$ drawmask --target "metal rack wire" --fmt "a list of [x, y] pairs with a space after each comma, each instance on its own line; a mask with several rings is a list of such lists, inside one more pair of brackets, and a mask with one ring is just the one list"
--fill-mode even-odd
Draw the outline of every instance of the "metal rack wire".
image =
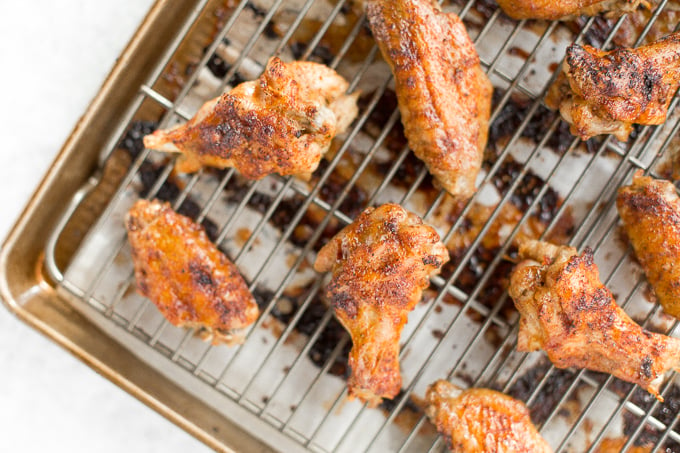
[[[134, 283], [119, 216], [131, 191], [139, 193], [138, 182], [143, 166], [159, 159], [146, 149], [137, 155], [114, 197], [83, 245], [78, 258], [88, 258], [91, 268], [85, 279], [77, 278], [84, 265], [73, 264], [70, 269], [50, 269], [63, 291], [94, 308], [108, 324], [119, 327], [116, 336], [136, 336], [151, 352], [191, 376], [190, 384], [224, 395], [311, 451], [384, 450], [386, 446], [395, 451], [436, 451], [442, 447], [441, 439], [426, 430], [426, 417], [413, 408], [414, 396], [432, 375], [465, 381], [466, 385], [495, 387], [511, 394], [517, 383], [538, 366], [536, 356], [515, 352], [517, 316], [506, 314], [507, 294], [502, 294], [489, 306], [480, 297], [497, 276], [516, 239], [548, 197], [576, 153], [580, 159], [579, 173], [564, 189], [540, 237], [554, 233], [575, 206], [583, 203], [583, 194], [598, 174], [600, 192], [588, 202], [594, 207], [583, 210], [568, 238], [574, 247], [592, 246], [606, 284], [617, 290], [618, 302], [627, 310], [644, 298], [644, 279], [640, 276], [633, 285], [621, 285], [622, 276], [631, 271], [630, 252], [617, 243], [616, 191], [638, 168], [654, 175], [680, 128], [680, 116], [672, 115], [664, 126], [639, 128], [629, 145], [608, 138], [594, 142], [591, 152], [575, 137], [551, 162], [545, 158], [548, 143], [560, 133], [561, 121], [557, 115], [545, 123], [473, 239], [461, 252], [454, 268], [431, 281], [435, 294], [402, 336], [402, 359], [413, 367], [405, 371], [404, 391], [383, 411], [345, 403], [344, 380], [331, 372], [350, 341], [347, 335], [340, 336], [315, 369], [301, 377], [298, 370], [308, 368], [309, 353], [333, 321], [332, 311], [326, 308], [311, 330], [300, 336], [299, 325], [323, 291], [323, 281], [317, 277], [305, 290], [296, 309], [282, 325], [271, 343], [261, 346], [271, 328], [272, 317], [294, 280], [302, 273], [328, 228], [352, 222], [352, 215], [345, 208], [352, 193], [378, 157], [399, 120], [398, 110], [391, 111], [365, 152], [354, 156], [355, 170], [329, 198], [325, 189], [368, 126], [390, 88], [390, 71], [384, 71], [379, 83], [366, 95], [358, 119], [309, 186], [292, 178], [270, 177], [260, 181], [243, 183], [233, 169], [217, 174], [203, 170], [184, 179], [171, 200], [177, 210], [189, 200], [198, 200], [197, 222], [218, 218], [225, 189], [239, 182], [241, 195], [213, 234], [218, 245], [236, 236], [253, 200], [265, 190], [271, 196], [230, 258], [239, 266], [253, 267], [248, 284], [254, 293], [273, 272], [281, 276], [263, 301], [261, 316], [249, 332], [246, 343], [238, 348], [213, 347], [195, 340], [194, 332], [177, 329], [158, 317], [154, 305], [133, 293]], [[659, 415], [664, 406], [643, 396], [641, 391], [588, 371], [561, 371], [547, 365], [522, 398], [532, 410], [540, 406], [556, 376], [560, 377], [563, 392], [536, 423], [558, 451], [575, 451], [577, 436], [588, 451], [595, 451], [606, 436], [625, 437], [625, 449], [637, 443], [653, 443], [652, 451], [679, 448], [678, 413]], [[492, 111], [491, 124], [505, 119], [501, 116], [516, 95], [529, 99], [522, 119], [488, 165], [480, 185], [493, 187], [530, 127], [545, 110], [541, 100], [553, 77], [536, 86], [529, 82], [538, 57], [566, 32], [563, 23], [510, 22], [497, 8], [479, 0], [471, 0], [459, 5], [448, 5], [466, 21], [476, 45], [488, 50], [480, 53], [482, 64], [498, 88], [499, 96]], [[258, 68], [272, 54], [284, 53], [318, 1], [251, 1], [229, 2], [230, 14], [173, 100], [155, 88], [192, 23], [178, 31], [176, 42], [140, 92], [127, 117], [114, 127], [117, 132], [102, 154], [104, 162], [112, 154], [145, 102], [165, 109], [158, 128], [192, 116], [184, 101], [193, 95], [202, 75], [221, 47], [231, 43], [246, 21], [253, 28], [215, 87], [220, 92], [231, 83], [247, 63]], [[467, 289], [460, 279], [476, 259], [481, 245], [539, 162], [543, 169], [540, 183], [517, 220], [509, 226], [505, 240]], [[339, 0], [329, 6], [327, 15], [300, 54], [301, 59], [316, 58], [325, 34], [352, 8], [352, 2]], [[383, 176], [361, 202], [360, 209], [383, 199], [411, 153], [404, 144], [395, 153]], [[249, 260], [251, 250], [267, 233], [282, 204], [293, 197], [298, 200], [272, 247], [255, 266]], [[456, 299], [434, 345], [418, 360], [406, 357], [418, 344], [448, 298]], [[341, 70], [365, 28], [365, 20], [360, 16], [346, 32], [328, 66]], [[283, 270], [277, 258], [289, 245], [311, 208], [323, 214]], [[476, 206], [477, 196], [467, 203], [442, 234], [445, 243], [468, 228], [467, 220]], [[379, 55], [374, 44], [350, 77], [350, 92], [361, 86]], [[143, 196], [155, 198], [172, 179], [173, 160], [163, 164]], [[391, 202], [411, 203], [430, 176], [421, 167], [414, 176], [412, 186]], [[418, 213], [428, 222], [447, 206], [446, 195], [440, 191]], [[508, 56], [527, 33], [536, 38], [519, 65], [509, 65]], [[268, 32], [280, 12], [293, 10], [295, 16], [287, 29], [273, 37]], [[670, 0], [662, 0], [639, 33], [636, 44], [642, 43]], [[464, 327], [470, 334], [443, 368], [441, 356]], [[640, 316], [645, 327], [656, 326], [661, 318], [658, 308], [642, 304], [649, 310]], [[627, 17], [611, 22], [603, 47], [609, 47]], [[591, 18], [571, 38], [581, 43], [599, 19]], [[662, 394], [676, 405], [674, 375], [662, 388]], [[415, 411], [415, 418], [405, 427], [396, 422], [405, 411]], [[291, 406], [282, 410], [278, 400], [286, 393], [293, 393]], [[591, 414], [600, 414], [607, 401], [606, 423], [595, 423]], [[578, 411], [564, 418], [565, 407], [579, 399]], [[493, 331], [499, 337], [489, 352], [487, 336]], [[257, 392], [265, 378], [269, 392], [263, 397]], [[663, 331], [673, 333], [678, 325], [665, 323]], [[111, 277], [117, 267], [127, 269], [123, 276]], [[600, 163], [606, 157], [610, 165], [604, 175]], [[193, 20], [207, 6], [202, 1]], [[623, 431], [618, 424], [622, 418], [628, 422]], [[337, 425], [339, 411], [345, 424]], [[108, 237], [104, 244], [92, 238]], [[248, 379], [234, 380], [235, 373]], [[670, 112], [678, 105], [675, 97]]]

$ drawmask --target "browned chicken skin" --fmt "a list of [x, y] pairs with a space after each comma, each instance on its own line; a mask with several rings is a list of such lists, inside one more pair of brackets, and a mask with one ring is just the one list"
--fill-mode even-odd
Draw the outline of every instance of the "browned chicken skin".
[[444, 380], [438, 380], [428, 388], [426, 395], [427, 406], [425, 412], [446, 440], [450, 450], [459, 453], [485, 453], [489, 452], [506, 453], [548, 453], [552, 451], [549, 445], [540, 435], [532, 423], [527, 407], [520, 401], [498, 392], [486, 389], [471, 389], [463, 390]]
[[246, 284], [235, 265], [228, 260], [209, 239], [201, 227], [190, 219], [174, 212], [169, 204], [156, 201], [139, 200], [130, 210], [126, 219], [126, 226], [134, 264], [138, 291], [153, 302], [170, 323], [176, 326], [200, 328], [202, 333], [215, 344], [223, 343], [234, 344], [242, 342], [242, 330], [254, 322], [259, 314], [258, 307]]
[[539, 19], [550, 20], [567, 19], [581, 15], [593, 16], [606, 11], [610, 15], [616, 16], [636, 10], [641, 3], [646, 5], [646, 1], [636, 0], [568, 0], [564, 1], [548, 0], [497, 0], [499, 5], [507, 15], [515, 19]]
[[620, 141], [626, 141], [634, 124], [655, 125], [665, 122], [669, 105], [680, 83], [680, 33], [674, 33], [651, 44], [634, 49], [621, 48], [607, 52], [588, 46], [571, 45], [568, 49], [562, 72], [549, 90], [545, 100], [548, 108], [559, 109], [562, 116], [571, 126], [571, 132], [584, 140], [599, 134], [614, 134]]
[[366, 0], [367, 16], [374, 36], [395, 77], [396, 93], [408, 143], [418, 158], [425, 162], [430, 172], [446, 191], [453, 195], [468, 199], [475, 191], [475, 182], [481, 166], [483, 152], [486, 146], [491, 103], [492, 85], [481, 67], [478, 55], [462, 21], [455, 14], [442, 12], [435, 0]]
[[593, 260], [592, 250], [586, 249], [580, 256], [574, 248], [530, 240], [522, 244], [519, 251], [520, 262], [511, 275], [509, 293], [521, 315], [517, 350], [524, 351], [545, 350], [552, 363], [559, 368], [574, 367], [609, 373], [623, 380], [639, 385], [661, 400], [659, 388], [664, 375], [668, 370], [680, 368], [680, 340], [644, 330], [629, 317], [616, 303], [611, 293], [599, 280], [599, 272]]
[[205, 166], [220, 168], [234, 167], [247, 178], [257, 180], [273, 173], [284, 175], [298, 175], [306, 179], [316, 169], [322, 156], [328, 149], [334, 136], [345, 131], [358, 113], [356, 102], [358, 94], [345, 95], [349, 83], [333, 70], [321, 64], [310, 62], [283, 63], [279, 58], [273, 56], [259, 80], [243, 83], [219, 97], [207, 102], [188, 123], [166, 130], [160, 130], [144, 137], [144, 144], [147, 148], [161, 151], [182, 153], [176, 166], [178, 172], [194, 172]]
[[319, 272], [333, 271], [327, 294], [339, 321], [351, 335], [353, 344], [349, 359], [351, 374], [348, 383], [349, 394], [373, 406], [379, 404], [382, 398], [394, 398], [402, 387], [399, 365], [399, 343], [401, 332], [410, 312], [421, 298], [423, 289], [428, 287], [430, 277], [438, 272], [441, 266], [449, 260], [448, 252], [434, 229], [426, 224], [416, 215], [395, 204], [387, 204], [376, 208], [368, 208], [351, 224], [347, 226], [319, 251], [314, 267]]
[[619, 189], [617, 201], [618, 211], [637, 258], [645, 272], [647, 279], [653, 288], [659, 302], [667, 313], [680, 319], [680, 200], [673, 184], [667, 181], [653, 179], [638, 172], [634, 177], [631, 185]]

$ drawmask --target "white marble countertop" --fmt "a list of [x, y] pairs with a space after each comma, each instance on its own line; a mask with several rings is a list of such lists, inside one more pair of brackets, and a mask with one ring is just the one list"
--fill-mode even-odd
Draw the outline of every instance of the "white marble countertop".
[[[34, 0], [29, 2], [4, 2], [0, 19], [0, 53], [3, 69], [0, 73], [3, 105], [0, 111], [0, 129], [2, 133], [0, 180], [3, 187], [0, 191], [0, 237], [4, 238], [76, 122], [98, 90], [100, 85], [151, 4], [153, 0], [59, 0]], [[93, 371], [70, 354], [12, 316], [4, 307], [0, 307], [0, 361], [3, 365], [0, 375], [0, 450], [11, 452], [201, 452], [209, 449]]]

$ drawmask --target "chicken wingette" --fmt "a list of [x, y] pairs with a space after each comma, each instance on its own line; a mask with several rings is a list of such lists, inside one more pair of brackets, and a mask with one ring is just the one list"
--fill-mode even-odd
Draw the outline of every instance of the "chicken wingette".
[[445, 380], [438, 380], [429, 387], [426, 394], [426, 414], [444, 437], [450, 450], [459, 453], [485, 453], [489, 452], [504, 453], [548, 453], [552, 451], [550, 447], [538, 432], [532, 423], [528, 409], [522, 402], [504, 394], [492, 390], [475, 388], [463, 390]]
[[449, 260], [448, 252], [434, 229], [426, 224], [416, 215], [395, 204], [387, 204], [376, 208], [368, 208], [352, 223], [339, 232], [319, 252], [314, 267], [318, 272], [332, 271], [332, 277], [326, 292], [337, 318], [350, 334], [353, 345], [349, 357], [351, 373], [348, 383], [349, 397], [356, 397], [372, 406], [378, 405], [383, 398], [393, 398], [401, 389], [401, 376], [399, 366], [399, 344], [401, 332], [409, 314], [421, 298], [423, 290], [429, 286], [429, 278], [439, 272], [441, 266]]
[[559, 368], [574, 367], [609, 373], [620, 379], [639, 385], [661, 400], [659, 393], [660, 384], [667, 371], [680, 368], [680, 339], [646, 331], [637, 324], [617, 305], [611, 293], [599, 280], [599, 272], [589, 248], [579, 255], [575, 248], [531, 240], [521, 244], [519, 251], [520, 262], [511, 275], [509, 293], [521, 315], [517, 349], [521, 351], [544, 350], [554, 365]]
[[618, 189], [617, 207], [627, 235], [633, 247], [636, 256], [659, 302], [666, 313], [680, 319], [680, 199], [673, 184], [669, 181], [657, 180], [639, 172], [633, 176], [632, 184]]
[[270, 174], [295, 175], [307, 179], [318, 166], [321, 158], [328, 150], [334, 137], [346, 130], [357, 114], [357, 93], [350, 95], [344, 94], [348, 88], [348, 82], [333, 70], [324, 65], [311, 62], [298, 62], [286, 63], [273, 56], [259, 80], [241, 83], [231, 90], [203, 105], [194, 117], [186, 123], [167, 130], [159, 130], [143, 138], [145, 147], [160, 151], [181, 153], [175, 168], [178, 172], [194, 172], [205, 166], [220, 168], [234, 167], [248, 179], [258, 180]]
[[443, 13], [434, 0], [366, 0], [366, 12], [373, 35], [394, 74], [397, 98], [406, 137], [411, 148], [419, 159], [423, 160], [436, 181], [453, 196], [468, 198], [476, 191], [475, 186], [487, 140], [493, 87], [481, 67], [478, 55], [462, 21], [453, 13]]
[[499, 5], [508, 16], [515, 19], [539, 19], [550, 20], [567, 19], [581, 15], [593, 16], [601, 13], [606, 12], [608, 16], [616, 16], [636, 10], [640, 3], [646, 4], [646, 1], [636, 0], [568, 0], [564, 1], [546, 0], [497, 0]]
[[156, 201], [138, 200], [128, 212], [125, 223], [133, 259], [137, 288], [140, 294], [150, 299], [171, 324], [180, 327], [198, 328], [201, 335], [205, 340], [211, 340], [213, 344], [225, 343], [230, 345], [242, 342], [244, 330], [257, 319], [259, 312], [256, 302], [235, 265], [210, 241], [202, 227], [188, 218], [173, 211], [169, 204]]
[[568, 47], [561, 72], [549, 90], [545, 100], [547, 107], [558, 110], [564, 120], [570, 124], [571, 133], [584, 140], [600, 134], [614, 134], [618, 140], [627, 141], [633, 124], [654, 125], [665, 122], [670, 102], [680, 84], [680, 32], [665, 37], [653, 43], [633, 49], [621, 48], [610, 51], [604, 51], [588, 46], [572, 45]]

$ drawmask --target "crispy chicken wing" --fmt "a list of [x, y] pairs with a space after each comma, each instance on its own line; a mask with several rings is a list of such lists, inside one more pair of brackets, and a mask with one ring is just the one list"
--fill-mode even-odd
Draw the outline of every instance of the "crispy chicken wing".
[[673, 184], [667, 181], [653, 179], [638, 172], [634, 177], [631, 185], [618, 190], [617, 207], [625, 229], [638, 259], [661, 305], [668, 314], [680, 319], [680, 200]]
[[571, 45], [568, 49], [561, 73], [549, 90], [545, 100], [548, 108], [559, 109], [562, 117], [571, 125], [571, 132], [584, 140], [599, 134], [614, 134], [620, 141], [626, 141], [634, 123], [648, 125], [660, 124], [665, 121], [669, 105], [680, 83], [680, 32], [672, 34], [653, 43], [635, 49], [621, 48], [607, 52], [588, 46]]
[[517, 350], [524, 351], [545, 350], [553, 364], [559, 368], [576, 367], [609, 373], [623, 380], [637, 384], [662, 400], [658, 392], [664, 374], [671, 369], [680, 368], [680, 340], [644, 330], [629, 317], [616, 303], [611, 293], [599, 280], [599, 272], [593, 260], [593, 252], [587, 248], [580, 256], [574, 248], [530, 240], [520, 245], [519, 256], [522, 261], [516, 267], [511, 276], [509, 293], [521, 315]]
[[502, 393], [486, 389], [471, 389], [463, 390], [444, 380], [438, 380], [429, 387], [426, 394], [427, 406], [425, 412], [446, 440], [450, 450], [459, 453], [484, 453], [488, 452], [507, 453], [517, 452], [548, 453], [552, 451], [550, 447], [537, 431], [530, 418], [529, 411], [523, 403]]
[[161, 151], [182, 153], [176, 166], [178, 172], [195, 172], [203, 166], [222, 168], [234, 167], [248, 179], [260, 179], [269, 174], [296, 175], [306, 178], [316, 169], [322, 156], [328, 149], [334, 136], [345, 131], [358, 113], [356, 102], [358, 94], [345, 95], [349, 83], [333, 70], [321, 64], [310, 62], [283, 63], [279, 58], [273, 56], [259, 80], [242, 83], [223, 95], [206, 103], [188, 123], [166, 130], [160, 130], [144, 137], [144, 146]]
[[225, 343], [230, 345], [242, 342], [242, 330], [254, 322], [259, 314], [258, 306], [237, 268], [209, 239], [202, 228], [190, 219], [173, 211], [169, 204], [156, 201], [139, 200], [130, 210], [126, 219], [126, 226], [134, 264], [138, 291], [153, 302], [172, 325], [199, 328], [205, 339], [211, 339], [213, 344]]
[[373, 406], [379, 404], [382, 398], [393, 398], [401, 389], [401, 377], [399, 367], [399, 345], [400, 335], [409, 313], [421, 298], [423, 289], [428, 288], [430, 276], [437, 273], [442, 265], [449, 260], [448, 252], [434, 229], [426, 224], [416, 215], [395, 204], [388, 204], [375, 208], [367, 208], [356, 220], [341, 231], [320, 250], [314, 268], [319, 272], [333, 271], [327, 293], [339, 321], [351, 335], [353, 344], [349, 359], [351, 374], [348, 384], [350, 397], [357, 397]]
[[395, 77], [396, 93], [408, 143], [417, 156], [425, 162], [431, 174], [452, 195], [467, 198], [475, 192], [475, 181], [481, 166], [483, 152], [486, 146], [491, 103], [492, 85], [481, 67], [478, 55], [462, 21], [455, 14], [442, 12], [435, 0], [366, 0], [367, 16], [374, 36]]
[[497, 0], [499, 5], [508, 16], [515, 19], [539, 19], [550, 20], [567, 19], [581, 15], [593, 16], [606, 11], [608, 16], [616, 16], [636, 10], [641, 3], [646, 5], [647, 1], [640, 0], [569, 0], [565, 1], [547, 0]]

